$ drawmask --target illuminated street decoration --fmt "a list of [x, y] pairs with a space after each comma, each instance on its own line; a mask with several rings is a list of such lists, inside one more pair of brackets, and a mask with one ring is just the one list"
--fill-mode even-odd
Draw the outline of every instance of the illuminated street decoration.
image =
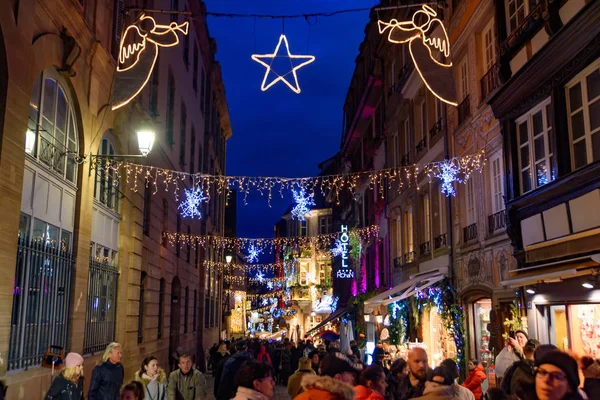
[[273, 281], [268, 281], [266, 285], [267, 287], [267, 289], [272, 290], [274, 287]]
[[[392, 43], [400, 44], [409, 43], [409, 50], [416, 70], [429, 90], [440, 100], [451, 105], [457, 106], [456, 91], [454, 85], [454, 78], [452, 68], [452, 62], [450, 58], [450, 42], [445, 28], [441, 20], [437, 16], [437, 12], [425, 3], [421, 9], [414, 13], [411, 21], [399, 21], [395, 19], [386, 22], [379, 20], [378, 25], [380, 35], [388, 30], [388, 40]], [[441, 33], [436, 36], [436, 30]]]
[[334, 246], [331, 251], [332, 255], [335, 257], [341, 256], [344, 250], [343, 244], [342, 243], [340, 239], [337, 239]]
[[178, 207], [180, 213], [183, 218], [194, 218], [201, 219], [202, 215], [200, 208], [201, 204], [210, 198], [204, 195], [202, 189], [199, 187], [195, 187], [197, 188], [184, 189], [184, 194], [185, 198], [181, 202]]
[[320, 299], [316, 300], [313, 307], [313, 311], [316, 313], [334, 313], [337, 308], [337, 304], [339, 299], [337, 296], [329, 295], [325, 295]]
[[260, 270], [256, 275], [256, 279], [259, 283], [263, 283], [265, 279], [264, 275]]
[[451, 196], [455, 197], [456, 193], [454, 187], [454, 182], [458, 182], [460, 183], [463, 181], [457, 176], [460, 171], [457, 165], [450, 161], [442, 164], [438, 177], [442, 182], [441, 190], [447, 197]]
[[179, 43], [178, 31], [187, 36], [189, 21], [179, 24], [172, 22], [168, 25], [157, 24], [154, 18], [142, 13], [138, 19], [124, 30], [119, 46], [117, 65], [111, 98], [111, 109], [115, 110], [127, 104], [140, 93], [147, 83], [151, 76], [158, 56], [159, 47], [173, 47]]
[[[292, 91], [298, 94], [301, 92], [299, 85], [296, 71], [302, 67], [315, 61], [315, 57], [310, 55], [292, 55], [289, 49], [289, 45], [286, 36], [282, 34], [276, 47], [272, 54], [253, 54], [250, 58], [267, 68], [261, 85], [261, 90], [265, 91], [278, 82], [281, 81], [287, 85]], [[286, 56], [278, 56], [282, 42], [284, 44], [290, 63], [291, 70], [282, 75], [275, 71], [272, 67], [272, 65], [276, 57], [286, 57]], [[278, 76], [268, 84], [266, 84], [268, 77], [271, 72]], [[290, 83], [285, 77], [290, 74], [292, 74], [294, 84]], [[302, 62], [295, 66], [293, 64], [293, 60], [305, 60]], [[268, 64], [263, 59], [270, 60]]]
[[291, 212], [292, 218], [296, 217], [295, 218], [301, 221], [305, 221], [305, 215], [311, 216], [309, 205], [315, 205], [314, 199], [314, 194], [307, 195], [304, 190], [295, 191], [297, 190], [292, 190], [293, 199], [296, 204]]
[[[257, 262], [260, 251], [260, 250], [253, 245], [250, 245], [248, 249], [248, 254], [246, 257], [246, 261], [251, 264]], [[259, 275], [257, 275], [257, 277], [263, 273], [259, 271]]]
[[354, 278], [354, 271], [349, 267], [348, 262], [348, 251], [349, 239], [350, 239], [347, 225], [341, 225], [341, 234], [339, 240], [341, 243], [342, 248], [341, 259], [342, 257], [341, 264], [342, 264], [340, 269], [338, 269], [336, 276], [341, 279], [349, 279]]

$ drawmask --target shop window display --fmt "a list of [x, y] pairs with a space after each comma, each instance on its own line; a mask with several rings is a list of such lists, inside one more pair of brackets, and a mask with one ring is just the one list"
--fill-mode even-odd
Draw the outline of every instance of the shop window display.
[[490, 322], [490, 314], [492, 307], [492, 300], [487, 298], [485, 299], [481, 299], [474, 303], [473, 304], [473, 317], [475, 332], [476, 343], [477, 347], [476, 352], [478, 358], [484, 367], [487, 367], [492, 358], [492, 354], [490, 348], [490, 333], [488, 330], [488, 326]]
[[456, 358], [456, 346], [452, 336], [447, 332], [443, 325], [443, 322], [436, 307], [432, 307], [428, 312], [423, 312], [423, 337], [424, 347], [428, 348], [428, 353], [430, 358], [429, 362], [431, 369], [437, 366], [446, 358]]

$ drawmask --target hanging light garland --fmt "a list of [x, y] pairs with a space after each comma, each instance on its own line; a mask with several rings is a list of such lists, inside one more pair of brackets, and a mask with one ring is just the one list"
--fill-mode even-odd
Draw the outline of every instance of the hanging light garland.
[[283, 267], [288, 264], [292, 264], [294, 261], [289, 261], [277, 263], [265, 264], [241, 264], [233, 263], [229, 264], [225, 262], [208, 261], [204, 261], [205, 267], [211, 269], [216, 269], [220, 272], [224, 271], [228, 271], [231, 269], [236, 269], [240, 271], [253, 271], [257, 270], [274, 271], [278, 267]]
[[[178, 202], [183, 189], [191, 187], [204, 193], [210, 193], [213, 188], [219, 194], [226, 194], [227, 199], [233, 189], [242, 193], [246, 205], [248, 196], [251, 192], [257, 192], [268, 197], [269, 206], [275, 191], [283, 198], [285, 192], [296, 190], [304, 192], [309, 196], [319, 190], [324, 197], [331, 193], [339, 205], [339, 194], [346, 190], [353, 194], [358, 187], [367, 184], [372, 188], [377, 188], [379, 196], [383, 198], [386, 185], [389, 189], [395, 184], [399, 193], [412, 185], [417, 187], [421, 173], [429, 177], [430, 182], [436, 178], [446, 182], [452, 181], [461, 182], [467, 179], [475, 171], [479, 171], [485, 166], [485, 149], [477, 153], [452, 159], [379, 170], [342, 174], [295, 178], [279, 177], [270, 177], [226, 176], [197, 173], [195, 174], [111, 159], [99, 164], [97, 168], [117, 175], [116, 184], [123, 178], [127, 187], [135, 192], [144, 186], [155, 194], [161, 189], [166, 192], [172, 192]], [[451, 175], [447, 168], [451, 165]], [[451, 195], [445, 190], [446, 195]]]

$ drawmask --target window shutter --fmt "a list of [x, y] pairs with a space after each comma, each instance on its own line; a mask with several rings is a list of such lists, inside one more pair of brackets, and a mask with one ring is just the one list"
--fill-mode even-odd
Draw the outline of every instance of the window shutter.
[[125, 10], [124, 0], [115, 0], [114, 7], [114, 20], [113, 29], [114, 29], [113, 33], [114, 43], [117, 49], [116, 51], [118, 52], [118, 47], [120, 43], [122, 33], [123, 33], [124, 22]]

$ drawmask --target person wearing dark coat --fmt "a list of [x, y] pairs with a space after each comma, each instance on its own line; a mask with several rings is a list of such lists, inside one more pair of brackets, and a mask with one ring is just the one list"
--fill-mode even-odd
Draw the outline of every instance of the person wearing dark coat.
[[236, 341], [236, 353], [227, 359], [223, 366], [223, 372], [220, 380], [218, 392], [217, 400], [228, 400], [235, 396], [236, 392], [235, 380], [238, 372], [242, 365], [247, 361], [255, 359], [252, 353], [248, 351], [247, 343], [243, 340]]
[[83, 385], [84, 379], [82, 375], [83, 371], [83, 357], [76, 353], [69, 353], [65, 359], [63, 371], [53, 380], [50, 388], [45, 396], [45, 400], [83, 400]]
[[407, 400], [422, 396], [425, 389], [425, 383], [429, 370], [427, 353], [423, 348], [415, 347], [408, 354], [408, 358], [407, 362], [408, 366], [408, 374], [403, 379], [399, 379], [396, 387], [394, 396], [395, 400]]
[[507, 369], [504, 375], [501, 385], [502, 390], [508, 395], [514, 395], [519, 398], [523, 398], [526, 392], [531, 390], [529, 389], [534, 386], [534, 356], [536, 348], [541, 344], [536, 339], [530, 339], [523, 348], [524, 359], [516, 362]]
[[224, 357], [220, 359], [220, 360], [216, 366], [214, 378], [213, 393], [216, 399], [218, 396], [218, 392], [220, 383], [223, 373], [224, 366], [226, 362], [231, 356], [228, 352]]
[[584, 376], [584, 384], [583, 389], [587, 396], [591, 399], [600, 399], [600, 361], [588, 356], [583, 356], [580, 362], [581, 370]]
[[355, 340], [351, 340], [350, 343], [350, 348], [353, 354], [356, 358], [358, 360], [361, 362], [362, 362], [361, 358], [361, 354], [356, 341]]
[[93, 370], [88, 393], [88, 400], [115, 400], [119, 398], [121, 386], [123, 385], [124, 370], [121, 361], [123, 351], [121, 344], [112, 342], [108, 345], [102, 358], [102, 363], [96, 366]]

